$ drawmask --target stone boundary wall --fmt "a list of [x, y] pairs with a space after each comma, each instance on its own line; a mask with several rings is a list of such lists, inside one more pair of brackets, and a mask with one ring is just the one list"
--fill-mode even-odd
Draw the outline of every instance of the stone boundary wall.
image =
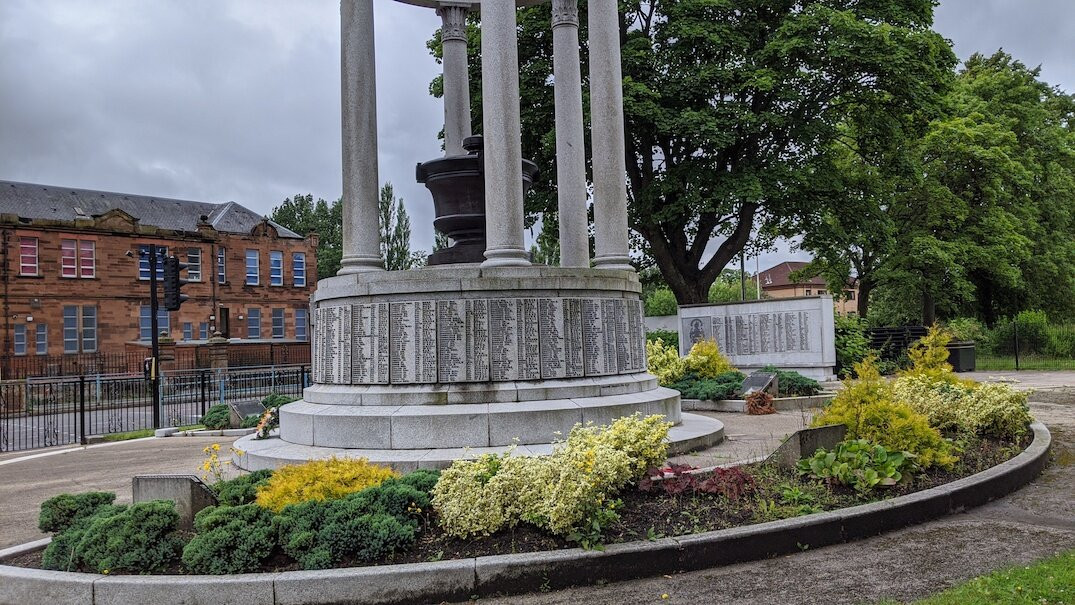
[[[361, 603], [388, 605], [467, 600], [476, 595], [512, 594], [622, 580], [707, 568], [797, 552], [804, 546], [813, 548], [860, 539], [978, 506], [1016, 490], [1036, 478], [1046, 465], [1052, 436], [1042, 423], [1032, 423], [1034, 439], [1030, 446], [1014, 458], [985, 471], [936, 488], [865, 505], [784, 520], [679, 537], [611, 545], [603, 552], [574, 549], [482, 557], [436, 562], [341, 569], [224, 576], [111, 576], [38, 570], [0, 565], [0, 605], [23, 605], [31, 603], [108, 605], [134, 603], [229, 605], [295, 605]], [[44, 540], [0, 552], [0, 562], [18, 554], [44, 547]]]

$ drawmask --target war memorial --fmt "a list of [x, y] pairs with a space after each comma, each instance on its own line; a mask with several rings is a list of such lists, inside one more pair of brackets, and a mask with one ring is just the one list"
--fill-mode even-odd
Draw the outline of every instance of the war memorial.
[[313, 297], [313, 385], [305, 390], [303, 400], [281, 409], [280, 439], [242, 439], [235, 445], [246, 454], [236, 462], [250, 470], [333, 456], [363, 457], [401, 470], [444, 467], [453, 459], [514, 447], [519, 454], [544, 454], [577, 423], [604, 423], [632, 413], [661, 414], [676, 424], [670, 435], [673, 452], [712, 445], [724, 436], [720, 421], [681, 412], [678, 392], [660, 386], [647, 371], [640, 283], [629, 261], [619, 36], [615, 1], [589, 3], [589, 33], [595, 257], [589, 258], [586, 169], [577, 3], [567, 0], [553, 1], [558, 198], [562, 262], [560, 268], [532, 264], [524, 247], [524, 192], [539, 167], [521, 157], [516, 8], [509, 2], [482, 3], [482, 135], [471, 136], [465, 17], [479, 3], [412, 0], [407, 3], [436, 9], [443, 21], [445, 156], [419, 163], [416, 177], [430, 189], [436, 210], [435, 227], [452, 238], [454, 245], [431, 256], [429, 266], [410, 271], [386, 271], [379, 251], [375, 39], [372, 0], [342, 2], [343, 256], [340, 274], [320, 281]]

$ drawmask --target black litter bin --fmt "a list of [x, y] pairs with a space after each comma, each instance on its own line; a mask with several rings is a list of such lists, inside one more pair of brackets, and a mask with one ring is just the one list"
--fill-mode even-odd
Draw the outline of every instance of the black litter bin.
[[975, 361], [975, 341], [958, 341], [949, 343], [947, 346], [949, 353], [948, 361], [952, 366], [955, 372], [967, 372], [974, 371], [976, 366]]

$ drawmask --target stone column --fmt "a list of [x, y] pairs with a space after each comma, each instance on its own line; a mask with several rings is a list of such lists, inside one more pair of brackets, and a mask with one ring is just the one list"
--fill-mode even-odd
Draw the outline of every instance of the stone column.
[[385, 269], [380, 251], [378, 200], [379, 188], [377, 153], [376, 87], [373, 0], [341, 0], [341, 82], [342, 100], [343, 216], [343, 245], [340, 274], [346, 274]]
[[441, 4], [437, 11], [442, 19], [441, 37], [442, 41], [443, 91], [444, 112], [445, 116], [444, 127], [445, 156], [466, 155], [462, 145], [463, 139], [471, 135], [471, 121], [466, 26], [467, 5]]
[[482, 35], [481, 33], [484, 159], [486, 203], [487, 244], [483, 266], [529, 265], [528, 255], [523, 246], [524, 221], [518, 55], [515, 2], [511, 0], [497, 0], [481, 3]]
[[560, 266], [565, 267], [589, 267], [587, 200], [582, 95], [578, 30], [578, 13], [577, 0], [552, 0], [552, 21], [555, 89], [555, 121], [557, 165], [557, 183], [560, 247]]
[[622, 98], [622, 75], [617, 0], [590, 0], [588, 8], [591, 106], [591, 136], [592, 140], [596, 253], [594, 263], [597, 268], [634, 270], [629, 262], [624, 129]]

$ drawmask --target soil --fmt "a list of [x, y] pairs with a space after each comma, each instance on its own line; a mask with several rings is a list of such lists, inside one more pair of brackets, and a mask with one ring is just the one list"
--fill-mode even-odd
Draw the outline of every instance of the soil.
[[[800, 477], [797, 472], [759, 463], [738, 467], [753, 478], [753, 489], [733, 500], [726, 496], [686, 491], [676, 495], [669, 495], [659, 486], [645, 493], [636, 487], [626, 489], [618, 496], [622, 503], [618, 510], [619, 517], [603, 531], [603, 544], [609, 544], [711, 531], [847, 507], [924, 490], [974, 474], [1014, 457], [1029, 444], [1030, 436], [1018, 442], [984, 439], [967, 446], [954, 469], [931, 469], [917, 473], [912, 480], [862, 495], [847, 487], [826, 484]], [[464, 540], [448, 536], [438, 528], [434, 514], [423, 520], [423, 527], [413, 548], [376, 564], [409, 563], [572, 548], [579, 544], [549, 534], [532, 526], [522, 525], [485, 537]], [[278, 551], [261, 571], [287, 571], [300, 569], [298, 564]], [[40, 568], [41, 551], [9, 559], [5, 564], [23, 567]], [[363, 566], [371, 563], [356, 560], [342, 562], [340, 567]], [[165, 573], [184, 573], [177, 567]], [[705, 480], [707, 474], [696, 475], [698, 481]]]

